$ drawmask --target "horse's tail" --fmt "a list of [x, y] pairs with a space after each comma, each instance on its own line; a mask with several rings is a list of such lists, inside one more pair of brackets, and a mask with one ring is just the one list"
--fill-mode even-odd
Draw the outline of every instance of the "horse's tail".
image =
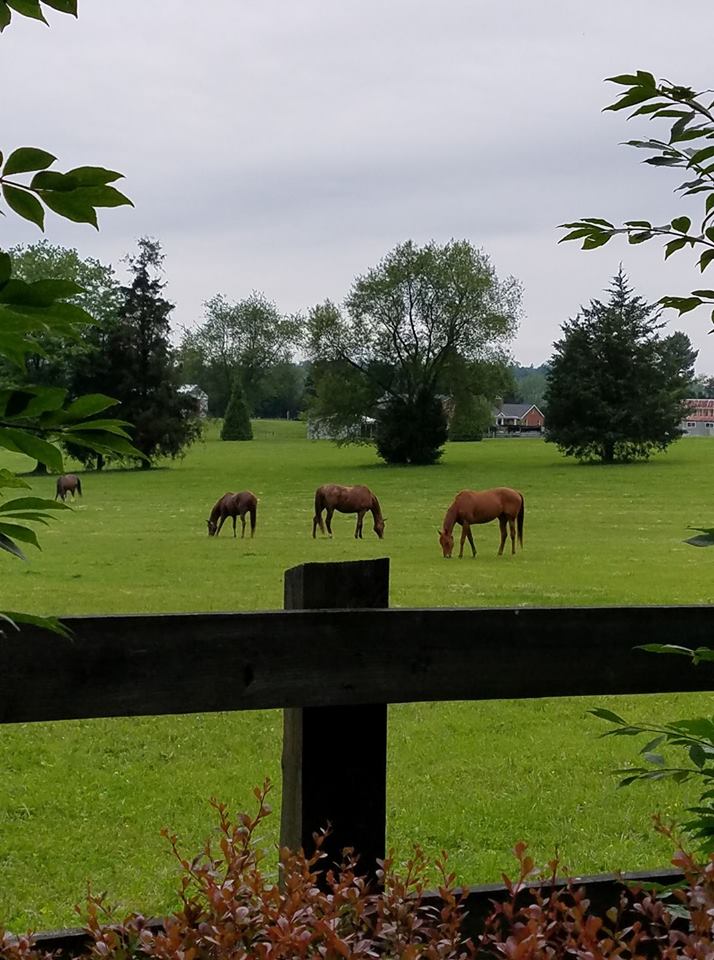
[[251, 536], [253, 536], [256, 527], [257, 511], [257, 499], [250, 504], [249, 509], [251, 529]]
[[322, 517], [322, 511], [325, 506], [325, 498], [321, 488], [317, 488], [315, 495], [315, 507], [313, 523], [313, 538], [315, 535], [315, 529], [318, 525], [323, 536], [325, 532], [324, 523]]
[[62, 492], [61, 483], [61, 477], [58, 477], [56, 483], [56, 491], [55, 500], [56, 500], [61, 497]]
[[80, 497], [81, 495], [82, 497], [82, 490], [81, 481], [79, 477], [77, 477], [77, 491]]
[[521, 493], [521, 505], [517, 517], [517, 532], [519, 544], [523, 549], [523, 536], [524, 516], [525, 504], [523, 495]]

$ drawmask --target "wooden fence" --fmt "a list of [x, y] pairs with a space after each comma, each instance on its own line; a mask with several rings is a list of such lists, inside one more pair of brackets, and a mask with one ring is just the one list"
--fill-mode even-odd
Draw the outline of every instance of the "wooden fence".
[[[713, 689], [714, 671], [712, 663], [693, 668], [686, 658], [649, 655], [634, 649], [639, 643], [672, 642], [693, 648], [710, 643], [714, 632], [714, 607], [388, 609], [389, 560], [306, 565], [286, 571], [284, 612], [65, 618], [73, 636], [67, 640], [30, 627], [6, 635], [0, 643], [0, 724], [92, 718], [284, 708], [282, 843], [310, 847], [312, 832], [330, 822], [332, 829], [328, 852], [335, 857], [344, 846], [356, 847], [369, 869], [385, 851], [387, 704], [398, 702], [501, 699], [678, 692]], [[473, 887], [468, 900], [473, 925], [483, 914], [489, 898], [503, 895], [502, 887]], [[62, 931], [40, 937], [46, 947], [76, 950], [82, 939], [81, 931]], [[613, 876], [584, 879], [594, 902], [613, 900]], [[351, 750], [350, 730], [370, 749]], [[670, 871], [625, 876], [660, 879]]]

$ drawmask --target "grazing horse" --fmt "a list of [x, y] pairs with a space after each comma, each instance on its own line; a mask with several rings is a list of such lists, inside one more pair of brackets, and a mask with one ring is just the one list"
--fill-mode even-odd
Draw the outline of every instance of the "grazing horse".
[[[369, 488], [363, 485], [345, 486], [334, 484], [319, 486], [315, 494], [315, 511], [313, 522], [312, 537], [316, 538], [316, 530], [318, 526], [324, 535], [326, 526], [328, 535], [332, 538], [331, 521], [335, 510], [341, 513], [357, 513], [357, 518], [354, 537], [362, 539], [363, 519], [365, 514], [371, 510], [374, 520], [374, 530], [379, 538], [383, 539], [385, 520], [382, 516], [379, 501]], [[322, 518], [322, 511], [326, 511], [325, 525]]]
[[68, 493], [72, 493], [72, 498], [75, 499], [76, 495], [82, 496], [82, 490], [80, 478], [72, 473], [66, 475], [62, 475], [57, 478], [55, 500], [60, 499], [64, 502]]
[[516, 551], [515, 539], [517, 526], [519, 544], [523, 548], [524, 496], [519, 492], [509, 488], [500, 487], [482, 491], [461, 490], [458, 494], [446, 513], [443, 524], [443, 528], [438, 531], [444, 558], [450, 558], [454, 547], [453, 526], [458, 523], [462, 526], [459, 557], [463, 557], [464, 543], [467, 538], [475, 558], [476, 549], [471, 532], [471, 524], [483, 524], [499, 519], [501, 539], [498, 555], [502, 555], [509, 525], [513, 555]]
[[225, 521], [228, 517], [232, 517], [234, 539], [236, 535], [236, 517], [240, 516], [242, 527], [242, 539], [245, 535], [246, 519], [246, 513], [250, 514], [251, 526], [251, 539], [254, 535], [256, 524], [257, 498], [250, 490], [237, 493], [226, 492], [215, 504], [207, 521], [208, 531], [208, 536], [218, 536]]

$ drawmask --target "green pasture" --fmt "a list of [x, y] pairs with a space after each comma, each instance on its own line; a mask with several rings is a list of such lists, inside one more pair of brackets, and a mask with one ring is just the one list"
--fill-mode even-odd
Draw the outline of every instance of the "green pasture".
[[[393, 605], [425, 606], [658, 604], [710, 602], [714, 551], [684, 545], [690, 526], [712, 526], [714, 442], [685, 439], [647, 465], [584, 467], [567, 461], [540, 440], [497, 440], [448, 446], [442, 465], [425, 468], [385, 467], [369, 447], [337, 448], [327, 441], [305, 441], [303, 423], [256, 422], [251, 443], [221, 443], [212, 429], [184, 460], [153, 471], [110, 471], [82, 474], [85, 497], [41, 535], [43, 553], [33, 553], [29, 564], [3, 559], [0, 608], [61, 615], [115, 613], [268, 609], [281, 606], [283, 570], [304, 561], [391, 557]], [[173, 904], [176, 870], [158, 833], [164, 824], [179, 832], [191, 852], [212, 829], [211, 795], [242, 809], [251, 804], [251, 787], [269, 775], [279, 807], [281, 722], [278, 711], [0, 727], [0, 926], [42, 929], [74, 923], [72, 906], [82, 899], [88, 880], [122, 906], [157, 913]], [[608, 705], [633, 718], [671, 718], [711, 710], [709, 695], [404, 705], [390, 708], [389, 840], [402, 855], [418, 840], [432, 853], [445, 847], [464, 882], [492, 881], [511, 866], [510, 849], [518, 839], [527, 839], [537, 859], [548, 860], [557, 848], [564, 863], [578, 872], [644, 868], [668, 862], [667, 846], [651, 831], [650, 813], [676, 814], [691, 795], [667, 784], [618, 790], [610, 771], [632, 757], [635, 743], [597, 739], [604, 726], [586, 713], [593, 705]], [[475, 528], [478, 559], [442, 559], [436, 530], [458, 489], [513, 485], [525, 494], [525, 551], [497, 558], [498, 525]], [[366, 483], [379, 495], [387, 522], [385, 540], [378, 542], [366, 517], [364, 541], [353, 540], [354, 518], [335, 516], [333, 540], [310, 538], [314, 488], [324, 482]], [[234, 541], [227, 525], [218, 539], [207, 538], [205, 520], [219, 495], [248, 487], [260, 497], [256, 538]], [[356, 730], [346, 735], [343, 753], [325, 762], [349, 764], [351, 754], [368, 748]], [[54, 477], [31, 477], [34, 494], [53, 496]], [[24, 469], [24, 461], [6, 454], [0, 464]], [[264, 842], [276, 842], [277, 814]]]

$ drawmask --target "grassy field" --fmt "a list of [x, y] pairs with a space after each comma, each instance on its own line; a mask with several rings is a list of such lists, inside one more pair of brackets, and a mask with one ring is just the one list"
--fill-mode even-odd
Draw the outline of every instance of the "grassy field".
[[[650, 464], [607, 468], [577, 466], [537, 439], [449, 445], [442, 465], [430, 468], [390, 468], [379, 464], [371, 448], [336, 449], [331, 443], [305, 441], [303, 424], [258, 422], [254, 443], [221, 443], [211, 434], [181, 462], [156, 471], [111, 471], [83, 476], [85, 498], [41, 536], [44, 549], [29, 565], [3, 560], [0, 607], [56, 614], [265, 609], [281, 606], [283, 570], [304, 561], [391, 557], [393, 606], [700, 603], [710, 601], [714, 552], [684, 546], [688, 525], [712, 525], [711, 485], [714, 445], [705, 440], [683, 440]], [[158, 832], [164, 824], [180, 832], [190, 850], [212, 829], [207, 800], [213, 794], [241, 808], [250, 803], [252, 785], [270, 775], [279, 801], [280, 715], [274, 711], [243, 714], [63, 723], [0, 729], [0, 921], [14, 929], [50, 927], [72, 922], [72, 905], [81, 899], [87, 878], [123, 905], [154, 912], [171, 905], [176, 873]], [[557, 846], [565, 863], [580, 872], [653, 866], [667, 861], [667, 850], [650, 830], [650, 812], [676, 813], [686, 798], [684, 790], [663, 785], [617, 791], [610, 770], [631, 758], [634, 743], [597, 740], [602, 724], [586, 715], [589, 706], [610, 704], [634, 719], [711, 711], [710, 696], [678, 697], [406, 705], [390, 708], [389, 840], [402, 854], [418, 839], [432, 852], [445, 847], [464, 881], [494, 880], [510, 864], [509, 847], [526, 838], [538, 858], [549, 858]], [[443, 561], [435, 532], [455, 491], [498, 485], [516, 486], [526, 495], [525, 552], [497, 558], [498, 525], [476, 529], [477, 559]], [[335, 517], [335, 539], [310, 539], [313, 492], [318, 483], [367, 483], [379, 495], [387, 521], [385, 541], [378, 541], [365, 520], [365, 540], [353, 540], [354, 518]], [[260, 497], [256, 539], [209, 538], [204, 524], [211, 506], [223, 492], [248, 487]], [[34, 493], [53, 495], [54, 478], [32, 478]], [[272, 844], [277, 835], [277, 816], [265, 841]], [[8, 454], [1, 465], [24, 466]]]

